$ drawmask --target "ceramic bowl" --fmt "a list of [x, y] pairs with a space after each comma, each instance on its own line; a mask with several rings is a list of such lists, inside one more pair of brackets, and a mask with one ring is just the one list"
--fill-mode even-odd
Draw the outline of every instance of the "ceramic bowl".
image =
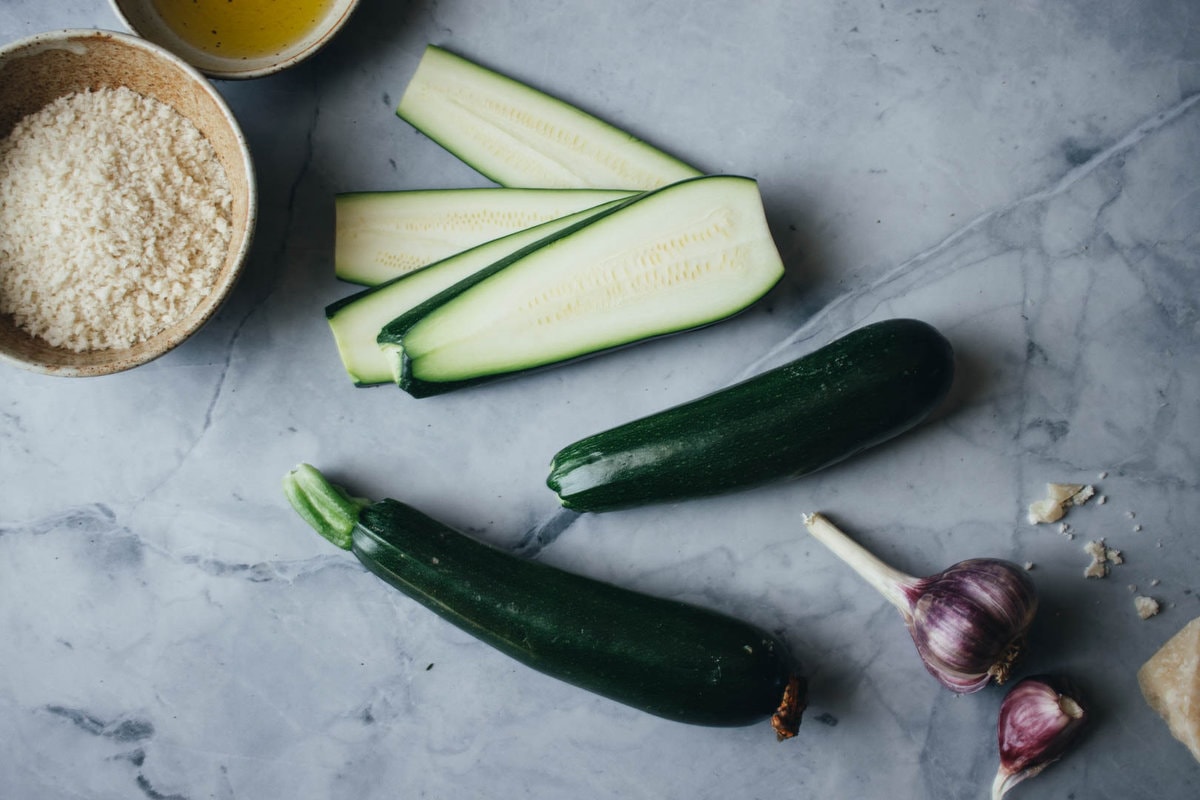
[[252, 240], [257, 214], [256, 182], [247, 143], [230, 109], [206, 79], [177, 56], [152, 43], [127, 34], [93, 30], [61, 30], [35, 35], [0, 48], [0, 139], [7, 137], [16, 123], [60, 97], [84, 90], [124, 87], [167, 104], [192, 122], [213, 146], [229, 180], [232, 193], [232, 236], [212, 292], [185, 318], [146, 341], [129, 348], [78, 352], [56, 347], [19, 329], [10, 316], [0, 315], [0, 360], [42, 373], [65, 376], [95, 376], [127, 370], [161, 356], [187, 339], [215, 313], [232, 289], [242, 269]]
[[182, 2], [182, 0], [110, 0], [111, 5], [130, 31], [176, 53], [209, 77], [228, 80], [237, 80], [257, 78], [275, 73], [300, 63], [318, 52], [345, 24], [360, 0], [328, 0], [328, 4], [315, 24], [306, 32], [288, 44], [271, 52], [243, 57], [222, 55], [216, 52], [200, 48], [186, 41], [166, 23], [158, 11], [158, 6], [164, 2]]

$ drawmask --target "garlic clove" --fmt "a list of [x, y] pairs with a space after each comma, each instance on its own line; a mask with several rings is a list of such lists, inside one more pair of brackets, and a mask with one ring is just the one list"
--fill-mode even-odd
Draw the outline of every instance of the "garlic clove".
[[1023, 679], [1012, 688], [1001, 703], [997, 728], [1000, 763], [992, 788], [992, 800], [999, 800], [1017, 784], [1038, 774], [1051, 764], [1060, 759], [1075, 742], [1089, 720], [1077, 688], [1068, 678], [1051, 675], [1040, 675]]

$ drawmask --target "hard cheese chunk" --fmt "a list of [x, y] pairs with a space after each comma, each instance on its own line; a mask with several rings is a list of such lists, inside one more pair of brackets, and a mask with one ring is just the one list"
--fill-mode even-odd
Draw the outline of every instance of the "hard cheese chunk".
[[1140, 668], [1137, 678], [1143, 694], [1149, 704], [1167, 723], [1172, 734], [1189, 748], [1195, 758], [1200, 762], [1200, 617], [1192, 621], [1173, 637]]

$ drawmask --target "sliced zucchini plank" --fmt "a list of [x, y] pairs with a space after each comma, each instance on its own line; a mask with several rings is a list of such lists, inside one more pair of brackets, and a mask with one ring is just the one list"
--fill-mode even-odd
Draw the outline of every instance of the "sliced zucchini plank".
[[394, 378], [389, 358], [377, 343], [377, 338], [384, 325], [428, 299], [493, 263], [600, 212], [626, 201], [617, 199], [593, 208], [534, 226], [482, 244], [390, 281], [364, 290], [326, 307], [326, 316], [346, 371], [357, 385], [364, 386], [392, 382]]
[[698, 170], [619, 129], [567, 103], [440, 48], [428, 46], [396, 110], [396, 114], [482, 174], [506, 187], [601, 188], [649, 190], [702, 174]]
[[580, 190], [476, 188], [347, 193], [335, 197], [335, 275], [343, 280], [372, 287], [501, 236], [631, 195], [630, 190]]
[[399, 386], [415, 396], [434, 394], [512, 373], [558, 363], [627, 344], [712, 323], [745, 309], [769, 291], [783, 275], [783, 265], [769, 231], [755, 181], [736, 176], [712, 176], [688, 180], [637, 196], [611, 210], [593, 216], [518, 257], [489, 267], [434, 297], [384, 327], [377, 341], [389, 352]]

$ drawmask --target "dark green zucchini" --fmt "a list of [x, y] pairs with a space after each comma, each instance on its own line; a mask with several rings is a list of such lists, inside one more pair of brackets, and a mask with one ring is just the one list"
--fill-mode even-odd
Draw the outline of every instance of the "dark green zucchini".
[[697, 725], [739, 726], [770, 718], [781, 739], [794, 735], [803, 708], [805, 685], [785, 644], [765, 631], [725, 615], [688, 604], [638, 593], [511, 555], [458, 532], [400, 502], [388, 499], [373, 503], [352, 499], [309, 465], [300, 465], [284, 481], [285, 491], [295, 510], [332, 543], [352, 551], [371, 572], [455, 625], [528, 666], [572, 684], [664, 718]]
[[582, 439], [562, 449], [552, 460], [548, 482], [565, 507], [581, 511], [597, 511], [711, 495], [814, 472], [909, 430], [923, 420], [947, 394], [953, 379], [954, 359], [951, 345], [935, 328], [919, 320], [894, 319], [865, 326], [802, 358], [699, 399]]

